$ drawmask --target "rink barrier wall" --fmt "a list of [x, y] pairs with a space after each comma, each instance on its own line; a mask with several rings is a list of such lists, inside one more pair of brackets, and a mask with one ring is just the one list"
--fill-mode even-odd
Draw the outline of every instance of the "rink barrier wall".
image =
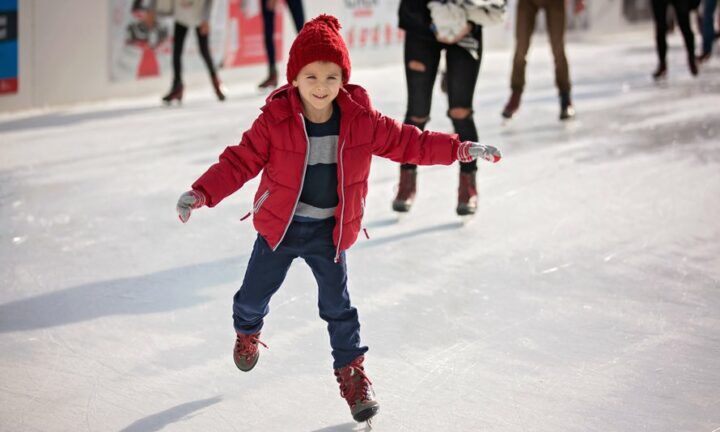
[[[105, 100], [115, 98], [160, 95], [169, 89], [170, 74], [140, 80], [116, 81], [111, 78], [110, 51], [111, 0], [22, 0], [18, 5], [18, 93], [0, 95], [0, 113], [30, 109]], [[395, 62], [402, 57], [402, 36], [386, 39], [387, 26], [396, 29], [398, 0], [305, 0], [306, 17], [313, 17], [323, 12], [337, 14], [346, 33], [355, 26], [355, 40], [349, 44], [354, 69]], [[593, 30], [607, 31], [621, 28], [625, 24], [622, 15], [622, 0], [587, 0], [588, 14], [577, 26]], [[485, 30], [484, 39], [486, 49], [511, 49], [513, 41], [513, 17], [511, 12], [506, 23]], [[227, 83], [257, 83], [266, 75], [266, 65], [255, 65], [221, 70], [221, 77]], [[283, 51], [280, 55], [284, 58], [295, 35], [295, 31], [287, 11], [283, 11]], [[209, 86], [205, 70], [198, 70], [185, 75], [186, 87]], [[380, 22], [380, 43], [372, 41], [379, 36], [371, 29], [374, 22]], [[188, 37], [185, 49], [197, 44], [194, 37]], [[513, 12], [516, 0], [510, 0], [509, 10]], [[366, 43], [362, 46], [363, 28], [365, 32]], [[277, 65], [284, 71], [284, 66], [281, 59]], [[216, 6], [227, 0], [215, 0]]]

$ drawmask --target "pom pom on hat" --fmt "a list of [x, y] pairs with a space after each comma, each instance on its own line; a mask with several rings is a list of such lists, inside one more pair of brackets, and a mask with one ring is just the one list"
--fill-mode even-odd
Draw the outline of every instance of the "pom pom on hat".
[[289, 83], [296, 79], [297, 75], [303, 67], [310, 63], [317, 61], [333, 62], [341, 67], [343, 84], [347, 83], [350, 76], [351, 66], [348, 51], [344, 41], [339, 32], [341, 28], [339, 21], [333, 15], [322, 14], [305, 24], [291, 45], [287, 67], [287, 79]]

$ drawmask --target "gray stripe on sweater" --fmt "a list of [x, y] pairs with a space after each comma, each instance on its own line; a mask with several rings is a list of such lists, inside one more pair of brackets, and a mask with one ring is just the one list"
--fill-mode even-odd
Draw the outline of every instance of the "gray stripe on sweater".
[[333, 164], [337, 163], [337, 151], [338, 135], [333, 136], [315, 137], [309, 137], [310, 147], [308, 165], [325, 164]]
[[329, 218], [334, 216], [335, 211], [336, 207], [328, 208], [319, 208], [299, 201], [296, 208], [294, 215], [312, 218], [315, 219], [324, 219]]

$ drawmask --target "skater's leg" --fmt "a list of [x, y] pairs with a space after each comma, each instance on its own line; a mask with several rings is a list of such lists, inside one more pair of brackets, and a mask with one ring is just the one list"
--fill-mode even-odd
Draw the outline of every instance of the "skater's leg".
[[286, 0], [286, 3], [290, 11], [297, 32], [300, 32], [305, 22], [303, 6], [302, 0]]
[[[234, 296], [233, 311], [234, 326], [237, 332], [247, 334], [253, 334], [259, 332], [263, 325], [263, 319], [269, 312], [269, 302], [272, 296], [280, 287], [286, 275], [292, 261], [296, 256], [291, 249], [281, 245], [276, 251], [272, 251], [264, 239], [258, 234], [248, 265], [241, 288]], [[286, 238], [291, 234], [289, 228]]]
[[[432, 97], [432, 92], [440, 61], [442, 46], [439, 42], [420, 38], [409, 31], [405, 36], [404, 49], [404, 59], [407, 89], [407, 103], [406, 114], [404, 122], [423, 130], [429, 119]], [[402, 213], [409, 211], [414, 200], [416, 189], [417, 166], [413, 164], [401, 164], [400, 169], [400, 176], [397, 193], [392, 203], [393, 210]]]
[[339, 261], [335, 262], [335, 248], [333, 244], [332, 234], [335, 223], [333, 218], [325, 221], [310, 223], [314, 226], [314, 234], [308, 241], [303, 249], [301, 256], [311, 268], [317, 282], [319, 295], [318, 304], [320, 317], [326, 321], [334, 360], [333, 367], [335, 369], [345, 366], [369, 349], [361, 345], [360, 334], [360, 327], [357, 310], [352, 306], [347, 288], [347, 270], [345, 253], [341, 253]]
[[213, 63], [211, 54], [209, 46], [209, 34], [202, 34], [200, 26], [195, 28], [199, 48], [200, 52], [208, 71], [213, 80], [216, 76], [216, 69]]
[[655, 24], [655, 29], [656, 49], [659, 63], [659, 67], [664, 69], [666, 64], [667, 43], [666, 39], [667, 29], [667, 12], [668, 0], [652, 0], [652, 6]]
[[[448, 114], [461, 141], [478, 141], [478, 135], [473, 116], [473, 98], [482, 59], [482, 32], [478, 36], [479, 46], [476, 59], [466, 49], [456, 45], [449, 46], [446, 51], [446, 56], [448, 83], [448, 97], [449, 109]], [[477, 168], [476, 161], [460, 163], [462, 172], [474, 172]]]
[[697, 70], [695, 62], [695, 47], [694, 34], [690, 22], [690, 11], [688, 2], [685, 0], [672, 0], [672, 3], [675, 10], [678, 25], [681, 30], [685, 45], [687, 54], [689, 68], [693, 75], [697, 75]]
[[554, 59], [556, 84], [560, 94], [569, 94], [571, 85], [570, 83], [568, 63], [565, 52], [565, 44], [564, 37], [566, 22], [566, 13], [565, 0], [548, 0], [548, 4], [545, 10], [547, 29]]
[[174, 25], [173, 50], [173, 89], [181, 85], [182, 85], [182, 55], [185, 41], [188, 29], [189, 28], [181, 24], [176, 21]]
[[273, 41], [274, 32], [275, 10], [268, 7], [267, 0], [259, 0], [261, 4], [264, 38], [264, 44], [267, 56], [268, 64], [270, 71], [276, 71], [276, 60], [274, 40]]
[[[423, 130], [429, 118], [432, 99], [432, 92], [438, 69], [441, 53], [441, 47], [439, 43], [422, 39], [408, 33], [405, 38], [404, 51], [405, 70], [408, 96], [406, 111], [405, 122]], [[406, 164], [402, 168], [415, 169], [416, 165]]]
[[534, 31], [535, 22], [538, 8], [533, 0], [519, 0], [517, 8], [515, 36], [516, 40], [511, 80], [511, 88], [514, 92], [521, 93], [525, 85], [525, 79], [526, 59], [529, 49], [532, 35]]
[[712, 48], [715, 37], [714, 21], [715, 11], [717, 4], [717, 0], [705, 0], [702, 25], [702, 35], [703, 43], [702, 56], [708, 56], [712, 53]]

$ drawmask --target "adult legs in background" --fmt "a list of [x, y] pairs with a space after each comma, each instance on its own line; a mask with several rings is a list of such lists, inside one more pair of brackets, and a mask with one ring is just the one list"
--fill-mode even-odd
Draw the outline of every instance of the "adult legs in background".
[[567, 120], [573, 118], [575, 114], [575, 110], [572, 106], [570, 95], [571, 88], [568, 63], [565, 51], [565, 44], [564, 37], [566, 22], [566, 9], [564, 0], [549, 0], [547, 7], [545, 8], [546, 20], [550, 42], [554, 59], [556, 84], [559, 92], [560, 102], [560, 120]]
[[302, 0], [286, 0], [286, 3], [289, 9], [297, 32], [299, 33], [303, 26], [305, 21], [303, 5]]
[[535, 22], [538, 11], [538, 7], [533, 0], [518, 0], [516, 19], [515, 38], [516, 39], [511, 78], [511, 88], [512, 92], [509, 100], [503, 109], [502, 116], [507, 119], [512, 118], [516, 111], [519, 109], [521, 97], [525, 84], [526, 57], [529, 49], [532, 35], [534, 31]]
[[[275, 11], [278, 6], [278, 0], [259, 0], [261, 5], [263, 23], [264, 43], [268, 61], [268, 77], [257, 86], [262, 89], [269, 88], [275, 88], [278, 84], [278, 77], [276, 65], [276, 55], [274, 41], [273, 39], [275, 26]], [[290, 11], [297, 33], [301, 30], [304, 24], [304, 13], [302, 0], [287, 0], [286, 2]]]
[[209, 34], [203, 34], [200, 27], [196, 27], [196, 33], [199, 49], [211, 79], [216, 95], [220, 101], [225, 101], [225, 90], [218, 77], [214, 63], [213, 63], [209, 46]]
[[177, 22], [174, 25], [173, 48], [173, 80], [171, 89], [169, 93], [162, 98], [165, 103], [169, 103], [175, 100], [181, 101], [183, 94], [182, 69], [182, 55], [184, 44], [188, 29], [189, 28]]
[[[478, 141], [478, 135], [473, 116], [473, 98], [482, 58], [483, 44], [481, 33], [478, 40], [477, 58], [472, 56], [468, 50], [457, 45], [451, 45], [446, 48], [447, 78], [447, 85], [449, 105], [448, 114], [453, 124], [454, 129], [461, 141]], [[456, 209], [457, 215], [470, 215], [475, 213], [477, 205], [477, 192], [476, 181], [477, 161], [460, 163], [458, 195], [458, 204]]]
[[702, 40], [703, 38], [702, 52], [699, 58], [700, 61], [706, 61], [711, 56], [712, 48], [716, 34], [714, 26], [714, 18], [717, 5], [717, 0], [705, 0], [703, 13], [702, 28]]
[[695, 46], [694, 35], [690, 23], [690, 12], [688, 0], [671, 0], [673, 7], [675, 10], [676, 18], [683, 37], [686, 49], [688, 65], [690, 71], [693, 76], [697, 76], [698, 72], [695, 55]]
[[[439, 42], [418, 37], [408, 32], [405, 37], [404, 50], [404, 60], [408, 95], [406, 113], [404, 123], [413, 125], [423, 130], [429, 118], [433, 88], [438, 69], [442, 46]], [[393, 210], [399, 212], [408, 212], [412, 205], [416, 192], [416, 180], [417, 174], [416, 165], [410, 164], [403, 164], [400, 168], [400, 179], [397, 194], [392, 204]]]
[[667, 12], [668, 0], [652, 0], [652, 7], [655, 24], [655, 30], [656, 48], [658, 59], [658, 66], [656, 70], [653, 74], [653, 78], [657, 80], [666, 76], [667, 72], [666, 60], [667, 50], [667, 43], [666, 39], [667, 29]]
[[263, 23], [264, 43], [268, 61], [268, 77], [258, 86], [261, 88], [272, 88], [276, 87], [278, 82], [276, 64], [276, 58], [274, 40], [273, 41], [275, 14], [274, 3], [269, 0], [260, 0]]

